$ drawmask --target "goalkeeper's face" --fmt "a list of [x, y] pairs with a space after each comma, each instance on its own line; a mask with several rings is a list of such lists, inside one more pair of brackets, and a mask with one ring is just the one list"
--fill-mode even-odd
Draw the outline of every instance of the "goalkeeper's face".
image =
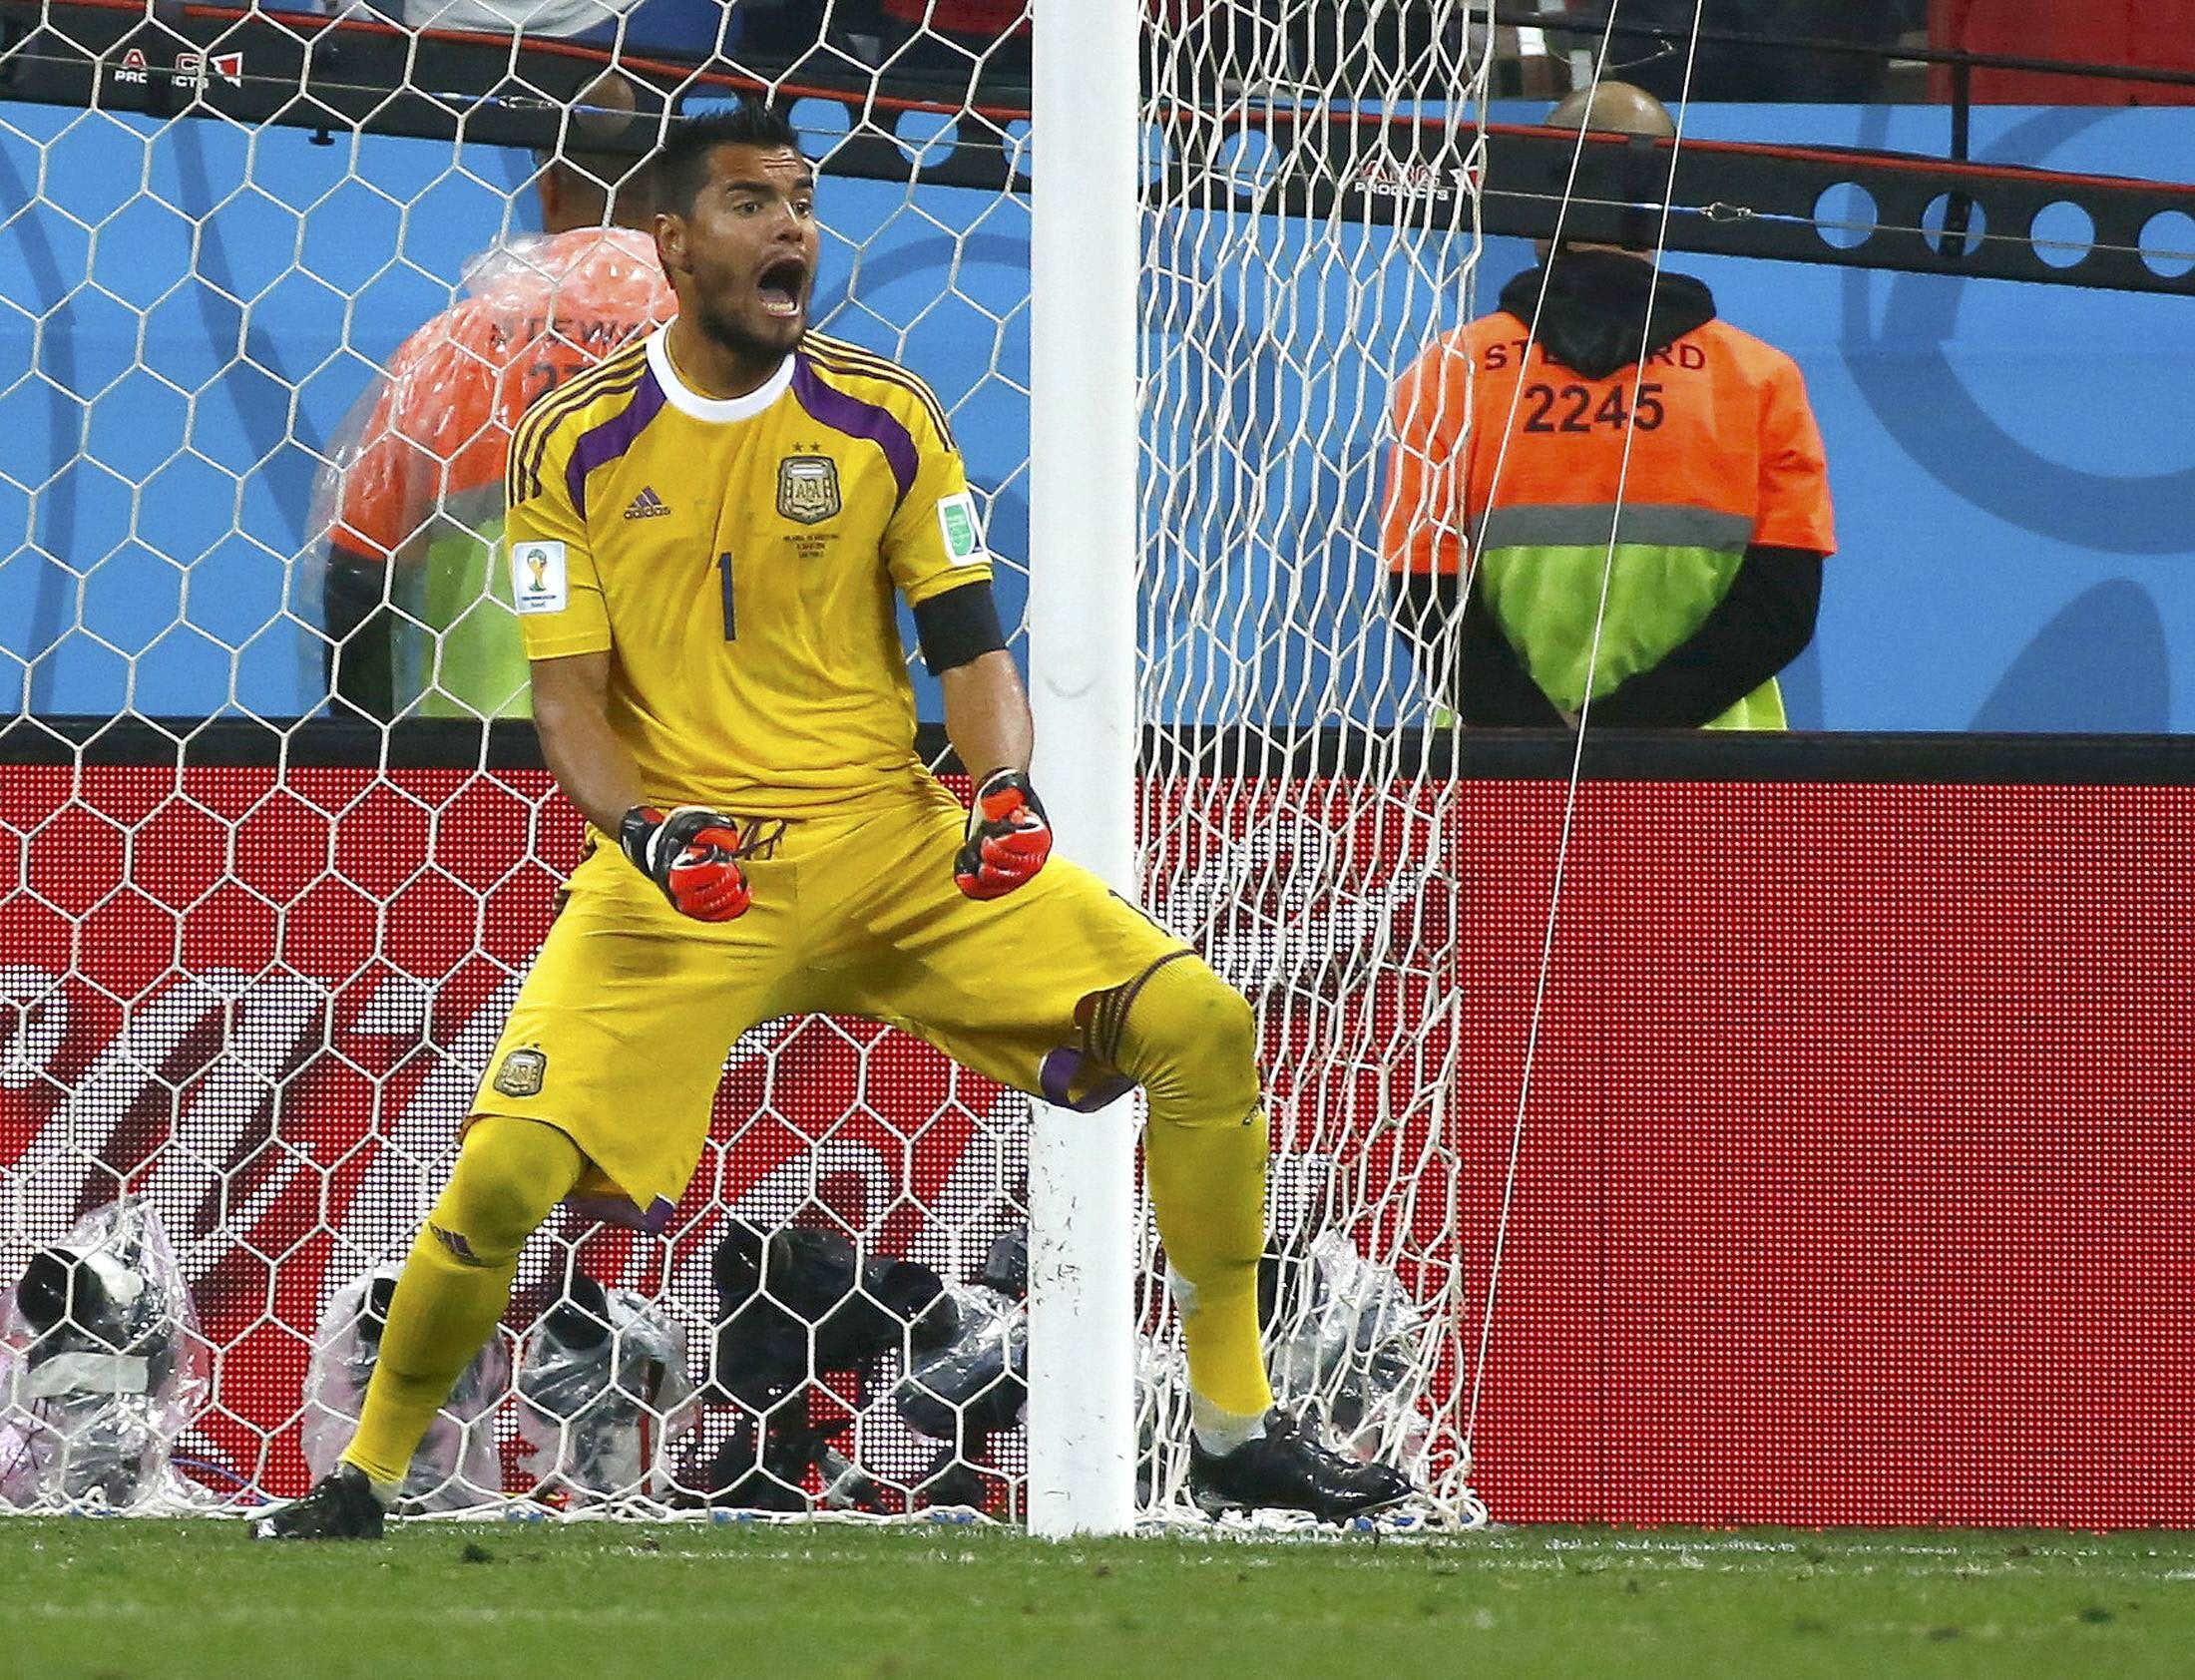
[[740, 354], [776, 357], [793, 350], [806, 326], [818, 255], [818, 231], [814, 210], [815, 175], [806, 160], [792, 148], [721, 146], [710, 155], [710, 172], [686, 214], [658, 217], [664, 264], [683, 312], [692, 316], [724, 347]]

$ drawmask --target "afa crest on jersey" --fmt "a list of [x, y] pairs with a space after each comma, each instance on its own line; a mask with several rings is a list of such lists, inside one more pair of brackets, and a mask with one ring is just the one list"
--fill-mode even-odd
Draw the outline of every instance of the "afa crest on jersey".
[[827, 456], [797, 455], [781, 459], [778, 478], [777, 507], [780, 516], [804, 525], [817, 525], [840, 514], [842, 505], [836, 462]]

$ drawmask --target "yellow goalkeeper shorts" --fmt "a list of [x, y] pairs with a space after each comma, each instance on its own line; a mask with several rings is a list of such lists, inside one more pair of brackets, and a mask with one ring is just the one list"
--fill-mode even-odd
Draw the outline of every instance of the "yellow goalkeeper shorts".
[[1086, 997], [1123, 984], [1184, 946], [1091, 874], [1056, 855], [1030, 884], [989, 903], [965, 898], [952, 878], [966, 813], [949, 792], [933, 782], [904, 802], [847, 816], [792, 820], [770, 852], [748, 862], [753, 904], [737, 921], [711, 925], [680, 916], [613, 843], [597, 840], [570, 880], [568, 895], [526, 980], [483, 1078], [473, 1112], [542, 1121], [568, 1134], [594, 1164], [583, 1192], [613, 1191], [648, 1224], [666, 1219], [699, 1161], [721, 1072], [735, 1040], [755, 1024], [810, 1011], [866, 1017], [901, 1028], [992, 1079], [1056, 1102], [1088, 1104], [1115, 1095], [1123, 1081], [1087, 1055], [1077, 1010]]

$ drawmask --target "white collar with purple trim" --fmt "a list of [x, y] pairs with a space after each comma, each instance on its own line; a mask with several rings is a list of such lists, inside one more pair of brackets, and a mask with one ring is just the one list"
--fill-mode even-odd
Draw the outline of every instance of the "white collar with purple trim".
[[794, 372], [795, 355], [788, 353], [767, 380], [755, 390], [740, 396], [718, 399], [703, 397], [686, 386], [673, 368], [666, 344], [667, 324], [653, 331], [646, 341], [646, 354], [650, 368], [669, 405], [685, 415], [704, 422], [721, 423], [748, 420], [762, 413], [789, 388]]

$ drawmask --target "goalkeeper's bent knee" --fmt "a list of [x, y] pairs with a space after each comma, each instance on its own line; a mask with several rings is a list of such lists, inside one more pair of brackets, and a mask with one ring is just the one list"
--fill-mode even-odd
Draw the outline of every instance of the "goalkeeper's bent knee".
[[1092, 1028], [1093, 1048], [1098, 1058], [1142, 1085], [1153, 1125], [1211, 1126], [1252, 1124], [1260, 1108], [1256, 1020], [1249, 1003], [1193, 953], [1181, 952], [1157, 962], [1134, 980], [1100, 997]]
[[490, 1114], [477, 1118], [466, 1131], [454, 1174], [430, 1214], [424, 1235], [436, 1240], [464, 1265], [495, 1269], [514, 1263], [525, 1242], [578, 1182], [586, 1158], [565, 1133], [538, 1121]]

